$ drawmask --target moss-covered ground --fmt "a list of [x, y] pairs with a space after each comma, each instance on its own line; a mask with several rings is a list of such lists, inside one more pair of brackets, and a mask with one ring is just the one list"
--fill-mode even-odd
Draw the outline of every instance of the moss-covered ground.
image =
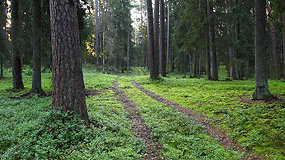
[[[129, 99], [136, 103], [137, 107], [149, 128], [154, 139], [160, 142], [163, 148], [160, 154], [166, 159], [240, 159], [242, 154], [220, 146], [217, 141], [206, 134], [202, 126], [188, 119], [186, 115], [180, 113], [152, 99], [131, 85], [131, 78], [147, 89], [185, 107], [206, 115], [213, 124], [225, 130], [229, 136], [246, 148], [259, 155], [263, 155], [269, 159], [285, 159], [285, 85], [284, 81], [269, 80], [270, 92], [281, 100], [263, 101], [254, 101], [250, 99], [254, 89], [254, 80], [232, 81], [209, 81], [202, 79], [189, 78], [183, 79], [181, 74], [171, 74], [166, 78], [155, 81], [150, 81], [148, 76], [144, 76], [142, 71], [138, 77], [137, 69], [132, 68], [130, 75], [120, 75], [102, 74], [98, 72], [91, 66], [85, 66], [83, 70], [86, 89], [92, 91], [106, 90], [94, 95], [87, 96], [88, 115], [94, 126], [86, 127], [80, 119], [71, 117], [70, 113], [63, 114], [52, 112], [50, 108], [51, 102], [51, 97], [40, 97], [33, 95], [21, 97], [31, 90], [32, 78], [31, 68], [24, 68], [23, 75], [26, 90], [16, 93], [12, 91], [12, 83], [11, 70], [5, 70], [5, 79], [0, 80], [0, 159], [142, 159], [146, 153], [144, 144], [141, 139], [137, 138], [132, 131], [132, 122], [129, 121], [128, 114], [117, 100], [112, 90], [112, 82], [119, 78], [119, 86], [126, 94]], [[52, 75], [48, 71], [42, 74], [42, 87], [45, 92], [50, 93], [52, 89]], [[146, 69], [143, 70], [148, 73]]]

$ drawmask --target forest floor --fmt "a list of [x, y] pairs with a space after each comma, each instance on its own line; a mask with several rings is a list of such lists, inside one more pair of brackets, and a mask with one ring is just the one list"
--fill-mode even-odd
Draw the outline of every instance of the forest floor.
[[[12, 79], [10, 70], [6, 70], [4, 79], [0, 81], [0, 159], [206, 159], [285, 159], [285, 81], [269, 80], [270, 91], [277, 98], [269, 101], [256, 101], [250, 100], [254, 90], [254, 80], [224, 81], [208, 81], [202, 78], [183, 78], [182, 74], [170, 73], [168, 77], [153, 81], [149, 80], [148, 71], [143, 68], [132, 68], [130, 75], [122, 75], [102, 74], [98, 72], [91, 66], [83, 67], [89, 117], [93, 125], [86, 127], [81, 120], [72, 118], [71, 113], [62, 114], [50, 111], [51, 99], [50, 95], [52, 87], [52, 76], [50, 72], [42, 73], [42, 84], [47, 96], [41, 97], [30, 93], [32, 77], [31, 68], [25, 68], [23, 72], [23, 78], [26, 89], [20, 92], [12, 92]], [[222, 80], [226, 76], [220, 75]]]

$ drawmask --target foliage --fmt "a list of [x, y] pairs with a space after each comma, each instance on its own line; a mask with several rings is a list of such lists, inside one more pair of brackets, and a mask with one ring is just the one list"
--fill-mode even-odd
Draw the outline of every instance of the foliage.
[[284, 140], [285, 126], [284, 122], [285, 112], [285, 103], [284, 99], [285, 93], [283, 88], [285, 87], [284, 82], [278, 81], [269, 81], [269, 86], [272, 94], [282, 98], [281, 100], [275, 100], [267, 102], [261, 101], [255, 101], [249, 100], [254, 90], [254, 80], [238, 81], [217, 81], [219, 82], [208, 81], [201, 79], [176, 79], [176, 77], [164, 78], [161, 80], [154, 83], [145, 77], [136, 77], [136, 81], [143, 85], [146, 88], [185, 107], [207, 115], [210, 120], [214, 122], [214, 124], [221, 127], [238, 142], [243, 146], [249, 149], [253, 149], [258, 154], [262, 154], [271, 159], [277, 159], [284, 156]]

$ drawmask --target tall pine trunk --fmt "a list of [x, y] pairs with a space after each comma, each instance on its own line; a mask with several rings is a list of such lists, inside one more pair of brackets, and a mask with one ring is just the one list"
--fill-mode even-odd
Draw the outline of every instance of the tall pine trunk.
[[53, 65], [52, 69], [53, 73], [53, 80], [52, 103], [52, 107], [53, 109], [65, 112], [70, 111], [77, 115], [87, 123], [85, 124], [89, 124], [88, 116], [87, 112], [85, 94], [85, 88], [83, 78], [81, 57], [80, 48], [79, 33], [77, 13], [78, 0], [50, 0], [50, 7], [51, 37]]
[[189, 71], [190, 79], [192, 76], [192, 58], [190, 53], [189, 55]]
[[156, 60], [156, 56], [155, 47], [154, 32], [153, 15], [152, 0], [147, 0], [147, 5], [148, 23], [148, 44], [149, 60], [150, 78], [152, 79], [156, 79], [158, 76], [158, 70], [156, 65], [158, 65], [157, 61]]
[[155, 10], [154, 17], [155, 15], [154, 22], [154, 41], [155, 47], [154, 45], [155, 51], [155, 62], [154, 64], [155, 72], [158, 78], [159, 72], [160, 57], [159, 54], [160, 56], [159, 45], [159, 1], [161, 0], [155, 0], [155, 7], [154, 12]]
[[130, 38], [130, 34], [128, 31], [127, 37], [128, 35], [127, 40], [127, 73], [129, 76], [129, 48]]
[[32, 86], [32, 90], [37, 93], [42, 94], [43, 94], [43, 91], [41, 85], [41, 53], [40, 34], [40, 2], [42, 1], [37, 0], [33, 0], [33, 14], [34, 12], [33, 17], [33, 73]]
[[97, 56], [96, 61], [96, 65], [99, 70], [100, 61], [99, 58], [99, 51], [100, 53], [99, 48], [99, 36], [98, 29], [99, 25], [98, 27], [99, 22], [98, 13], [99, 11], [98, 0], [95, 0], [95, 6], [96, 4], [95, 9], [95, 22], [96, 20], [95, 25], [95, 30], [96, 46], [96, 54]]
[[141, 38], [142, 42], [142, 62], [143, 60], [142, 66], [145, 67], [146, 65], [146, 58], [144, 48], [144, 38], [143, 23], [143, 1], [141, 0], [141, 32], [142, 40]]
[[[275, 24], [274, 26], [273, 22], [270, 22], [271, 37], [272, 41], [272, 46], [273, 56], [274, 64], [276, 79], [279, 80], [280, 78], [280, 74], [279, 61], [278, 54], [277, 43], [275, 29]], [[268, 17], [270, 17], [271, 9], [270, 3], [268, 3], [267, 5], [267, 9], [266, 7]], [[266, 1], [268, 2], [268, 0]]]
[[167, 54], [166, 69], [167, 74], [169, 70], [169, 60], [170, 54], [169, 56], [170, 52], [170, 4], [168, 1], [168, 5], [167, 18]]
[[266, 45], [266, 19], [265, 21], [266, 1], [264, 0], [255, 0], [255, 8], [256, 12], [255, 21], [256, 21], [255, 28], [255, 57], [255, 66], [256, 64], [255, 71], [255, 91], [253, 97], [253, 99], [259, 100], [264, 99], [268, 99], [272, 97], [269, 90], [267, 76], [267, 66]]
[[12, 33], [11, 32], [12, 46], [12, 64], [13, 82], [13, 88], [16, 90], [20, 90], [24, 89], [24, 85], [22, 79], [22, 67], [18, 41], [20, 34], [19, 36], [20, 29], [19, 27], [21, 26], [19, 22], [19, 12], [18, 14], [19, 8], [19, 0], [12, 0], [11, 3], [11, 11], [12, 9], [11, 17], [12, 23], [11, 27]]
[[[283, 68], [284, 74], [283, 72], [284, 76], [283, 74], [285, 80], [285, 12], [282, 13], [283, 28]], [[283, 3], [285, 3], [284, 1]]]
[[212, 79], [214, 80], [218, 80], [218, 66], [216, 53], [215, 36], [215, 22], [213, 10], [213, 2], [212, 0], [208, 0], [208, 11], [210, 18], [209, 36], [210, 48], [211, 61], [212, 75]]
[[[209, 26], [206, 26], [205, 35], [205, 41], [206, 45], [205, 49], [207, 62], [206, 73], [207, 71], [207, 79], [210, 80], [212, 79], [211, 72], [211, 60], [210, 53], [209, 38]], [[205, 19], [209, 22], [208, 4], [208, 0], [205, 0], [206, 6]]]
[[[235, 53], [233, 46], [233, 36], [234, 38], [232, 22], [231, 21], [229, 25], [228, 23], [228, 35], [230, 39], [230, 43], [231, 42], [229, 46], [229, 63], [230, 77], [233, 79], [237, 79], [237, 73], [235, 61], [236, 58]], [[227, 9], [227, 13], [230, 14], [232, 14], [231, 7], [228, 7]]]
[[165, 24], [164, 7], [165, 7], [164, 4], [164, 0], [161, 0], [160, 3], [160, 31], [161, 29], [160, 34], [160, 45], [161, 59], [160, 63], [161, 67], [161, 75], [164, 77], [166, 77], [166, 63], [165, 46]]
[[5, 48], [6, 38], [6, 30], [5, 32], [6, 24], [6, 5], [5, 0], [3, 3], [1, 0], [0, 5], [0, 47], [1, 45], [0, 52], [0, 79], [2, 79], [4, 77], [3, 72], [3, 63], [5, 50], [6, 46]]

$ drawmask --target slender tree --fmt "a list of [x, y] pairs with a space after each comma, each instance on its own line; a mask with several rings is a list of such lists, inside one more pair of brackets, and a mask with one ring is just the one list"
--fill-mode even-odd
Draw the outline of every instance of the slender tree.
[[96, 46], [96, 53], [97, 57], [96, 62], [97, 67], [99, 70], [99, 62], [100, 64], [99, 57], [99, 51], [100, 53], [99, 48], [99, 36], [98, 29], [99, 25], [98, 27], [99, 21], [98, 15], [99, 9], [98, 0], [95, 0], [95, 22], [96, 20], [95, 25], [95, 30]]
[[[211, 60], [210, 53], [209, 38], [209, 27], [208, 25], [204, 28], [206, 28], [205, 33], [205, 44], [206, 42], [205, 47], [206, 56], [207, 64], [206, 71], [207, 75], [207, 79], [210, 80], [212, 79], [211, 72]], [[207, 4], [205, 8], [206, 12], [205, 10], [205, 19], [209, 24], [208, 5], [208, 0], [205, 0], [205, 4]]]
[[89, 123], [86, 105], [85, 94], [85, 90], [83, 78], [81, 57], [80, 48], [79, 33], [77, 13], [78, 0], [50, 0], [51, 43], [52, 43], [53, 65], [52, 69], [53, 73], [53, 80], [52, 103], [52, 108], [56, 110], [67, 111], [71, 111], [76, 114], [88, 124]]
[[216, 51], [215, 36], [215, 22], [213, 10], [213, 2], [212, 0], [208, 0], [208, 11], [210, 18], [209, 36], [210, 47], [211, 59], [212, 76], [213, 81], [214, 80], [218, 80], [218, 67]]
[[19, 8], [19, 0], [12, 0], [11, 3], [11, 10], [12, 10], [11, 14], [11, 18], [12, 22], [11, 27], [12, 33], [11, 31], [12, 47], [12, 64], [13, 82], [13, 86], [14, 90], [20, 90], [24, 89], [24, 85], [22, 79], [22, 69], [21, 58], [19, 50], [19, 41], [18, 43], [20, 29], [19, 27], [21, 26], [19, 22], [19, 12], [18, 14]]
[[152, 79], [156, 79], [158, 76], [158, 70], [157, 70], [155, 65], [157, 65], [156, 62], [155, 43], [154, 45], [154, 30], [153, 19], [153, 15], [152, 0], [147, 0], [147, 6], [148, 24], [148, 45], [149, 59], [150, 77]]
[[128, 35], [127, 40], [127, 73], [129, 76], [129, 64], [130, 58], [129, 54], [130, 42], [130, 34], [128, 31], [127, 37]]
[[268, 19], [271, 20], [270, 23], [270, 27], [272, 43], [273, 58], [274, 62], [275, 74], [277, 80], [281, 79], [280, 78], [280, 72], [279, 61], [277, 45], [277, 41], [276, 37], [275, 26], [270, 17], [271, 15], [270, 16], [271, 10], [271, 5], [269, 0], [267, 0], [267, 6], [266, 8]]
[[160, 3], [160, 47], [161, 59], [160, 63], [161, 71], [161, 75], [164, 77], [166, 77], [166, 63], [165, 46], [165, 24], [164, 7], [165, 7], [164, 4], [164, 0], [161, 0]]
[[0, 79], [2, 79], [4, 75], [3, 74], [3, 63], [5, 48], [6, 48], [5, 45], [5, 40], [6, 42], [5, 36], [6, 32], [5, 34], [5, 29], [3, 28], [6, 28], [6, 18], [5, 9], [6, 11], [5, 0], [4, 2], [0, 1], [0, 15], [1, 13], [0, 18], [0, 65], [1, 69], [0, 74]]
[[[283, 67], [284, 65], [283, 69], [284, 73], [283, 72], [284, 76], [283, 74], [285, 80], [285, 12], [284, 10], [282, 14], [283, 28]], [[285, 2], [283, 2], [284, 4], [283, 5], [285, 9]]]
[[169, 56], [170, 52], [170, 4], [168, 1], [168, 4], [167, 9], [168, 7], [167, 16], [167, 53], [166, 68], [166, 72], [170, 71], [169, 70], [169, 60], [170, 54]]
[[156, 74], [159, 74], [159, 68], [160, 64], [159, 66], [160, 59], [159, 42], [159, 1], [161, 0], [155, 0], [154, 11], [155, 11], [154, 16], [155, 16], [154, 21], [154, 37], [155, 43], [154, 41], [155, 47], [154, 45], [155, 51], [155, 61], [154, 66]]
[[256, 9], [255, 24], [255, 66], [255, 91], [253, 95], [253, 99], [257, 100], [268, 99], [273, 97], [270, 93], [268, 85], [267, 74], [267, 66], [266, 45], [266, 16], [265, 14], [266, 10], [266, 0], [255, 0], [255, 11]]
[[40, 34], [40, 11], [41, 1], [39, 0], [33, 0], [33, 64], [33, 75], [32, 86], [32, 90], [36, 92], [37, 93], [42, 94], [43, 92], [41, 85], [41, 53]]

